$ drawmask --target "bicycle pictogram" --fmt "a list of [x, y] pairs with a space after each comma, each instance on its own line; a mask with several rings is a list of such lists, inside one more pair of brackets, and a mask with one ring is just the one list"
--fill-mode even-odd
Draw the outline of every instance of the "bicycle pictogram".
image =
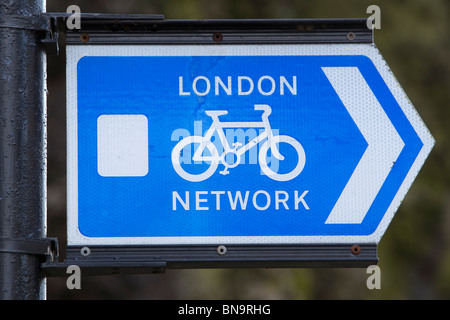
[[[178, 175], [184, 179], [189, 181], [196, 182], [204, 181], [213, 175], [217, 169], [219, 164], [223, 164], [225, 168], [218, 173], [225, 175], [229, 174], [229, 170], [238, 166], [241, 162], [241, 156], [259, 143], [263, 141], [258, 154], [258, 159], [259, 165], [263, 173], [270, 178], [277, 181], [288, 181], [293, 179], [301, 173], [305, 165], [306, 157], [303, 147], [297, 140], [290, 136], [284, 135], [274, 135], [269, 122], [268, 118], [272, 111], [270, 105], [260, 104], [256, 104], [253, 109], [263, 111], [261, 122], [221, 122], [218, 117], [229, 113], [227, 110], [208, 110], [204, 112], [212, 118], [213, 122], [210, 127], [206, 132], [204, 136], [195, 135], [186, 137], [176, 144], [172, 151], [171, 157], [173, 166]], [[294, 168], [290, 171], [286, 173], [279, 173], [278, 170], [273, 170], [268, 164], [267, 157], [270, 149], [272, 156], [281, 161], [286, 159], [279, 151], [279, 146], [282, 142], [293, 147], [297, 154], [298, 160]], [[256, 137], [245, 144], [239, 142], [235, 142], [230, 146], [223, 129], [226, 128], [263, 128], [264, 130]], [[205, 171], [200, 173], [188, 173], [181, 165], [182, 152], [186, 148], [192, 151], [191, 147], [197, 147], [191, 159], [195, 162], [202, 162], [210, 164]], [[224, 149], [220, 155], [218, 149], [211, 140], [216, 131]], [[226, 160], [227, 155], [233, 155], [231, 162]], [[209, 154], [204, 154], [207, 149]]]

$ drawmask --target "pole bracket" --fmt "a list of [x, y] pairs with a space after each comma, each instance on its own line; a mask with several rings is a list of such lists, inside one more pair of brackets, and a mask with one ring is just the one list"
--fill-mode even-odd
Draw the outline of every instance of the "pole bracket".
[[49, 238], [48, 240], [51, 246], [45, 262], [41, 263], [41, 269], [44, 275], [48, 277], [67, 277], [67, 267], [74, 265], [79, 266], [83, 275], [102, 275], [125, 274], [156, 274], [165, 273], [166, 267], [166, 261], [149, 261], [129, 260], [117, 259], [113, 261], [108, 260], [86, 259], [85, 260], [76, 258], [59, 261], [59, 257], [58, 238]]
[[0, 28], [5, 28], [18, 29], [40, 31], [49, 31], [49, 19], [46, 17], [41, 15], [39, 16], [33, 16], [11, 15], [0, 15]]
[[54, 257], [58, 250], [57, 244], [57, 240], [54, 238], [48, 238], [37, 240], [21, 239], [17, 239], [6, 237], [0, 237], [0, 253], [17, 253], [33, 255], [39, 255], [51, 257]]
[[11, 15], [0, 15], [0, 29], [3, 28], [25, 30], [45, 33], [45, 37], [40, 40], [48, 55], [59, 55], [58, 34], [58, 22], [56, 18], [50, 15], [42, 14], [38, 16], [33, 16]]

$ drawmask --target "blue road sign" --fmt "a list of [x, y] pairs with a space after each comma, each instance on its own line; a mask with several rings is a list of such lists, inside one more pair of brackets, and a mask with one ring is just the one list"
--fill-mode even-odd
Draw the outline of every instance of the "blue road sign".
[[386, 65], [377, 49], [370, 44], [346, 45], [302, 45], [146, 46], [67, 46], [68, 120], [68, 242], [73, 245], [100, 244], [319, 243], [378, 243], [434, 144], [434, 140]]

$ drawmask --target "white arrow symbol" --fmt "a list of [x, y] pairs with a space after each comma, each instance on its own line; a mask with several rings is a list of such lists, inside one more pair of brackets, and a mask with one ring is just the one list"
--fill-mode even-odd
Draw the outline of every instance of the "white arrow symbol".
[[325, 224], [358, 224], [362, 222], [404, 146], [404, 142], [399, 135], [357, 67], [324, 67], [322, 69], [367, 142], [368, 146], [338, 200], [327, 219]]

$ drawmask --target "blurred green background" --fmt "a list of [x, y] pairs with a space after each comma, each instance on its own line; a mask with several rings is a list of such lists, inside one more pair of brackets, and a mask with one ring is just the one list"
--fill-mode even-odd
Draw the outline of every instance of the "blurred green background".
[[[253, 1], [235, 0], [126, 0], [47, 0], [47, 12], [65, 12], [68, 5], [77, 4], [83, 13], [163, 14], [166, 19], [247, 19], [320, 18], [367, 18], [366, 8], [371, 4], [379, 5], [381, 11], [381, 29], [375, 31], [375, 43], [427, 126], [436, 140], [436, 145], [404, 200], [378, 247], [379, 265], [381, 272], [381, 290], [368, 290], [366, 269], [246, 269], [167, 270], [165, 274], [149, 275], [86, 276], [81, 279], [81, 290], [67, 290], [65, 278], [48, 278], [48, 299], [450, 299], [450, 98], [450, 0], [392, 0], [388, 1], [362, 0], [257, 0]], [[62, 253], [64, 259], [66, 214], [65, 79], [65, 51], [61, 47], [61, 54], [48, 60], [48, 236], [59, 238]]]

